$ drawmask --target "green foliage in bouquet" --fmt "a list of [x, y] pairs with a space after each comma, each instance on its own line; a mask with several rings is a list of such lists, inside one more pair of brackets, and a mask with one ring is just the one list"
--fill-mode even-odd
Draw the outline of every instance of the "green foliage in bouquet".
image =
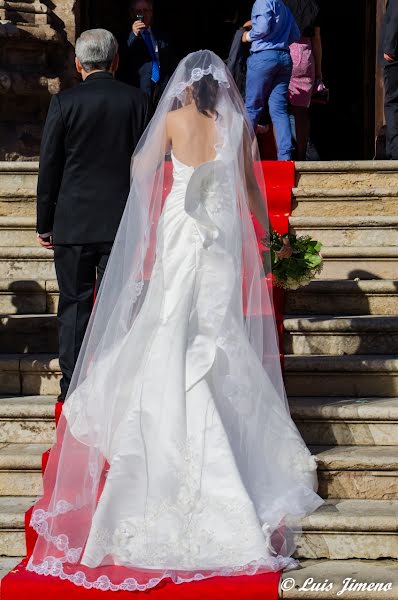
[[319, 241], [313, 240], [308, 236], [297, 236], [292, 234], [288, 234], [284, 237], [288, 237], [291, 246], [293, 250], [292, 257], [285, 259], [280, 259], [276, 253], [284, 246], [282, 236], [273, 231], [269, 236], [269, 240], [264, 240], [264, 244], [269, 249], [262, 254], [271, 251], [271, 257], [272, 271], [274, 278], [275, 284], [286, 289], [295, 289], [308, 285], [313, 278], [322, 271], [323, 265], [323, 260], [320, 253], [322, 245]]

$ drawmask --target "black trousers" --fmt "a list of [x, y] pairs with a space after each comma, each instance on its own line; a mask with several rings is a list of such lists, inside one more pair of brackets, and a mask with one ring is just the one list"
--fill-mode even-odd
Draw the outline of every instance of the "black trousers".
[[385, 97], [384, 110], [385, 108], [386, 130], [386, 150], [387, 158], [397, 160], [398, 158], [398, 61], [386, 64], [385, 60], [384, 73]]
[[95, 290], [99, 288], [109, 257], [112, 247], [111, 242], [80, 245], [55, 245], [54, 252], [55, 265], [60, 295], [58, 313], [59, 357], [62, 378], [60, 383], [61, 389], [61, 397], [65, 399], [92, 310]]

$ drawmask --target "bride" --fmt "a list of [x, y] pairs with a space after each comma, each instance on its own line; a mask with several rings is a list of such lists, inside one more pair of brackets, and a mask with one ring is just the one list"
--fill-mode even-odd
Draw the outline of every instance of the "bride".
[[[193, 53], [180, 63], [133, 158], [131, 192], [79, 358], [44, 479], [44, 495], [34, 508], [31, 524], [39, 536], [27, 569], [69, 580], [76, 584], [106, 590], [147, 590], [167, 577], [178, 583], [219, 575], [254, 574], [297, 566], [293, 556], [301, 518], [324, 503], [316, 493], [316, 463], [291, 419], [283, 385], [269, 282], [263, 271], [250, 210], [268, 231], [263, 182], [257, 148], [238, 92], [222, 61], [209, 50]], [[170, 151], [173, 168], [173, 185], [163, 205], [165, 157]]]

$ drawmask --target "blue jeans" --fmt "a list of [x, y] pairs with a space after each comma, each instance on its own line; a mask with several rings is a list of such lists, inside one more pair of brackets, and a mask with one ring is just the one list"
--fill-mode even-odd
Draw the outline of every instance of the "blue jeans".
[[290, 123], [288, 111], [288, 88], [292, 71], [292, 61], [289, 51], [264, 50], [259, 52], [251, 54], [248, 60], [247, 67], [246, 92], [246, 108], [254, 130], [257, 126], [264, 106], [268, 102], [270, 115], [274, 127], [279, 160], [291, 160], [293, 148]]

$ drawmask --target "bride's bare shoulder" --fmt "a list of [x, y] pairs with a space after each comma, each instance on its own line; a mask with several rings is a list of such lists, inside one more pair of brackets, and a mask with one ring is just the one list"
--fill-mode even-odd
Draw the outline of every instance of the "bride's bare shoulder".
[[185, 120], [189, 118], [189, 113], [191, 112], [190, 107], [186, 106], [185, 106], [178, 109], [171, 111], [167, 114], [167, 124], [170, 126], [174, 126], [178, 124], [182, 124]]
[[181, 106], [181, 108], [176, 108], [175, 110], [171, 110], [167, 115], [167, 116], [172, 118], [172, 119], [180, 117], [183, 115], [187, 114], [192, 111], [192, 106], [188, 103], [187, 106]]

